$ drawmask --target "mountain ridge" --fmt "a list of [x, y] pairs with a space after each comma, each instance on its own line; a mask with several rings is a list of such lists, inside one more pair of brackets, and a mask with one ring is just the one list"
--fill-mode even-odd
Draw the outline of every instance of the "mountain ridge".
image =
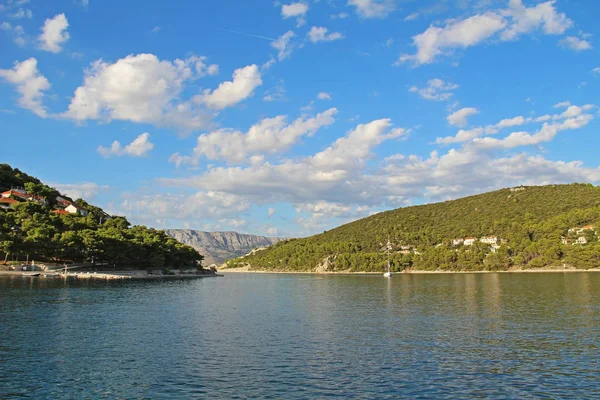
[[172, 238], [197, 250], [205, 257], [203, 261], [204, 265], [221, 264], [229, 259], [245, 255], [255, 249], [259, 248], [268, 247], [286, 238], [272, 237], [240, 233], [233, 231], [227, 231], [209, 232], [191, 229], [164, 229], [165, 233]]

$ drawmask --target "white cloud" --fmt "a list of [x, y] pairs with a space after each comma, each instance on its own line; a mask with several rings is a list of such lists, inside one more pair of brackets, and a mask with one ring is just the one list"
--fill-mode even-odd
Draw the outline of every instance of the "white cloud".
[[66, 31], [69, 25], [65, 14], [59, 14], [50, 19], [46, 19], [41, 29], [42, 32], [38, 38], [42, 50], [48, 51], [54, 53], [59, 53], [62, 49], [62, 44], [66, 42], [70, 37], [69, 33]]
[[356, 13], [362, 18], [384, 18], [388, 16], [391, 12], [395, 10], [395, 5], [394, 0], [348, 0], [348, 5], [356, 7]]
[[423, 88], [419, 88], [413, 85], [409, 90], [411, 92], [417, 93], [423, 98], [428, 100], [439, 101], [445, 101], [450, 99], [453, 95], [452, 91], [456, 90], [460, 86], [452, 83], [446, 82], [438, 78], [428, 80], [427, 86]]
[[262, 84], [261, 74], [257, 65], [253, 64], [242, 68], [236, 69], [233, 74], [233, 81], [222, 82], [214, 91], [207, 90], [201, 95], [195, 97], [195, 100], [206, 105], [210, 108], [219, 110], [236, 105], [252, 95], [255, 89]]
[[44, 92], [50, 88], [50, 82], [41, 74], [37, 68], [37, 60], [34, 58], [30, 58], [21, 62], [15, 62], [13, 69], [0, 69], [0, 77], [14, 85], [21, 96], [18, 103], [22, 108], [30, 110], [40, 117], [44, 118], [48, 115], [46, 109], [43, 105]]
[[6, 31], [11, 33], [14, 43], [21, 47], [24, 47], [27, 41], [27, 39], [23, 28], [20, 24], [13, 27], [10, 23], [6, 22], [2, 22], [0, 25], [0, 30]]
[[451, 22], [443, 28], [431, 26], [424, 32], [413, 37], [413, 42], [417, 49], [417, 53], [413, 55], [404, 54], [400, 56], [399, 62], [411, 61], [416, 65], [428, 64], [434, 62], [437, 57], [444, 54], [453, 49], [458, 48], [466, 48], [477, 44], [491, 37], [506, 27], [506, 23], [501, 16], [491, 12], [481, 15], [476, 15], [466, 19]]
[[560, 102], [554, 105], [553, 108], [559, 108], [568, 107], [572, 104], [568, 101], [562, 101], [564, 102]]
[[586, 40], [573, 36], [569, 36], [562, 39], [559, 43], [561, 46], [578, 52], [580, 51], [589, 50], [593, 48], [590, 43]]
[[510, 26], [500, 35], [502, 40], [515, 40], [519, 35], [529, 33], [536, 30], [542, 30], [543, 33], [550, 35], [556, 35], [564, 33], [566, 29], [571, 27], [574, 23], [563, 13], [558, 13], [554, 6], [556, 2], [555, 0], [547, 1], [528, 8], [523, 5], [522, 0], [510, 0], [508, 9], [499, 12], [510, 19]]
[[300, 2], [295, 3], [287, 4], [282, 5], [281, 12], [283, 19], [296, 18], [297, 23], [296, 26], [299, 27], [307, 23], [305, 18], [308, 11], [309, 7], [306, 3]]
[[196, 130], [208, 127], [213, 114], [198, 107], [192, 102], [182, 102], [179, 97], [187, 82], [205, 75], [217, 73], [218, 69], [216, 65], [205, 65], [205, 57], [192, 56], [185, 60], [178, 59], [173, 61], [159, 60], [154, 54], [130, 55], [111, 64], [100, 60], [94, 61], [86, 71], [83, 85], [77, 88], [69, 106], [63, 117], [79, 121], [92, 120], [123, 120], [141, 123], [150, 123], [155, 125], [176, 127], [186, 130]]
[[341, 12], [337, 14], [331, 14], [330, 17], [332, 19], [345, 19], [349, 17], [349, 14], [345, 12]]
[[149, 133], [142, 133], [128, 145], [123, 148], [120, 143], [121, 142], [115, 140], [109, 149], [100, 145], [97, 149], [98, 153], [107, 158], [115, 156], [123, 156], [140, 157], [147, 156], [150, 151], [154, 148], [154, 144], [149, 141]]
[[32, 18], [32, 12], [30, 9], [20, 8], [17, 11], [12, 14], [8, 15], [12, 18], [17, 19], [21, 19], [25, 18], [30, 19]]
[[232, 193], [262, 204], [283, 201], [291, 201], [297, 204], [312, 201], [317, 199], [333, 202], [345, 202], [368, 198], [378, 191], [376, 180], [371, 181], [360, 177], [361, 172], [365, 167], [367, 161], [374, 157], [372, 150], [384, 141], [404, 137], [409, 133], [403, 129], [391, 129], [391, 124], [388, 119], [373, 121], [369, 124], [359, 125], [344, 137], [338, 139], [328, 148], [314, 155], [296, 161], [286, 160], [276, 164], [266, 162], [246, 167], [211, 167], [208, 172], [201, 176], [189, 178], [159, 180], [158, 184], [200, 188], [217, 192]]
[[480, 112], [475, 108], [463, 108], [451, 114], [447, 118], [447, 120], [450, 125], [461, 127], [466, 126], [468, 123], [467, 118]]
[[313, 43], [324, 41], [331, 41], [338, 40], [344, 38], [342, 34], [338, 32], [334, 32], [328, 33], [328, 29], [324, 27], [317, 27], [313, 26], [307, 34], [309, 40]]
[[275, 213], [276, 215], [276, 209], [274, 208], [268, 208], [268, 215], [269, 217], [274, 215]]
[[326, 92], [320, 92], [319, 94], [318, 92], [317, 98], [320, 100], [331, 100], [332, 98], [330, 94]]
[[421, 15], [417, 12], [413, 13], [412, 13], [406, 16], [404, 19], [405, 22], [412, 21], [418, 18]]
[[92, 200], [100, 193], [109, 190], [109, 185], [101, 185], [94, 183], [89, 182], [77, 183], [54, 183], [50, 182], [48, 185], [55, 188], [61, 193], [66, 195], [74, 199], [82, 198], [88, 202]]
[[165, 219], [182, 220], [195, 219], [199, 221], [205, 221], [209, 219], [224, 220], [225, 223], [230, 223], [234, 220], [239, 220], [239, 214], [248, 210], [251, 205], [247, 200], [237, 195], [212, 191], [199, 191], [191, 195], [164, 193], [157, 193], [149, 195], [144, 195], [137, 193], [127, 193], [123, 194], [124, 199], [119, 206], [120, 211], [136, 220], [156, 225], [168, 225]]
[[266, 153], [275, 153], [288, 149], [304, 136], [311, 136], [320, 128], [334, 123], [337, 109], [332, 108], [311, 118], [301, 117], [291, 123], [287, 124], [287, 116], [283, 115], [272, 118], [267, 118], [260, 121], [245, 132], [228, 129], [221, 129], [210, 133], [199, 135], [192, 156], [181, 156], [177, 153], [171, 156], [170, 161], [177, 165], [186, 164], [196, 165], [203, 156], [212, 160], [224, 159], [230, 162], [242, 162], [252, 155], [262, 155]]
[[598, 68], [595, 68], [591, 71], [593, 75], [598, 76], [600, 76], [600, 67], [596, 67]]
[[[526, 143], [535, 144], [547, 141], [552, 140], [557, 133], [565, 129], [578, 129], [570, 127], [578, 124], [582, 124], [577, 128], [587, 125], [591, 120], [592, 116], [583, 112], [595, 109], [595, 105], [590, 104], [580, 107], [565, 101], [554, 105], [554, 108], [559, 108], [568, 107], [562, 114], [546, 115], [538, 117], [527, 117], [519, 116], [502, 120], [496, 124], [473, 128], [468, 130], [460, 130], [455, 136], [439, 137], [435, 140], [437, 144], [448, 144], [475, 141], [480, 147], [499, 148], [511, 148], [521, 146], [519, 143]], [[561, 122], [542, 127], [539, 134], [531, 135], [526, 132], [515, 132], [505, 139], [507, 140], [489, 138], [477, 139], [483, 136], [496, 134], [502, 129], [510, 127], [519, 126], [529, 123], [539, 123], [551, 121], [561, 121]]]
[[540, 30], [545, 34], [550, 35], [561, 34], [574, 23], [563, 13], [557, 12], [554, 6], [555, 0], [548, 1], [529, 8], [525, 7], [520, 0], [509, 0], [509, 8], [474, 15], [465, 19], [457, 19], [446, 22], [445, 26], [440, 27], [432, 25], [424, 32], [413, 37], [413, 43], [417, 50], [415, 55], [402, 54], [397, 63], [411, 62], [416, 66], [432, 63], [440, 56], [450, 54], [456, 49], [464, 49], [481, 43], [496, 36], [502, 41], [515, 40], [521, 35]]
[[281, 61], [287, 58], [291, 55], [293, 48], [291, 41], [296, 35], [293, 31], [289, 31], [284, 34], [271, 43], [271, 46], [279, 51], [277, 56], [279, 61]]
[[502, 128], [517, 126], [523, 125], [524, 124], [530, 120], [526, 119], [522, 116], [517, 116], [517, 117], [505, 119], [501, 120], [500, 122], [496, 124], [496, 127], [501, 129]]
[[270, 102], [281, 101], [285, 101], [285, 88], [282, 80], [275, 87], [265, 92], [265, 94], [263, 98], [264, 101]]

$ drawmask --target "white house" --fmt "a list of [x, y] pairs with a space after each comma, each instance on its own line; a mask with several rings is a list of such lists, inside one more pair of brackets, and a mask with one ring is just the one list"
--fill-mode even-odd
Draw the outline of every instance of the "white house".
[[494, 245], [498, 243], [498, 238], [495, 236], [490, 236], [486, 237], [481, 237], [479, 240], [483, 243]]
[[458, 239], [453, 239], [452, 242], [452, 246], [458, 246], [463, 244], [464, 243], [464, 239], [460, 238]]
[[464, 245], [466, 246], [470, 246], [474, 244], [478, 239], [473, 237], [469, 237], [469, 238], [464, 239]]
[[88, 211], [73, 204], [71, 204], [64, 209], [64, 210], [70, 213], [71, 214], [77, 214], [82, 216], [86, 216], [88, 215]]
[[583, 237], [579, 237], [575, 242], [575, 244], [579, 244], [584, 245], [582, 244], [587, 244], [588, 242], [586, 238], [582, 236]]
[[496, 253], [501, 246], [500, 246], [496, 244], [492, 244], [490, 247], [490, 249], [492, 253]]

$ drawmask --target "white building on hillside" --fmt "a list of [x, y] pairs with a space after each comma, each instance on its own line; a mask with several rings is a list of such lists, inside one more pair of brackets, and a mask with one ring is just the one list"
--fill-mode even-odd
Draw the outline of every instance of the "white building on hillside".
[[86, 216], [88, 215], [88, 211], [73, 204], [71, 204], [64, 209], [64, 210], [70, 213], [71, 214], [77, 214], [82, 216]]
[[464, 245], [466, 246], [470, 246], [474, 244], [478, 239], [473, 237], [469, 237], [469, 238], [464, 239]]
[[452, 246], [458, 246], [463, 244], [464, 243], [464, 239], [460, 238], [458, 239], [453, 239], [452, 242]]
[[490, 236], [486, 237], [482, 237], [479, 239], [482, 243], [491, 244], [489, 245], [497, 244], [498, 242], [498, 238], [495, 236]]

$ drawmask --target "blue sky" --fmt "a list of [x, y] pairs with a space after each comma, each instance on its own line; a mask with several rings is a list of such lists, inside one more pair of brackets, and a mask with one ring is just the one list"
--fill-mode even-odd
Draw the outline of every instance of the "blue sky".
[[91, 0], [5, 0], [0, 5], [0, 118], [2, 129], [0, 160], [38, 177], [73, 197], [83, 197], [112, 213], [126, 215], [132, 222], [163, 228], [227, 230], [270, 235], [301, 236], [319, 232], [382, 210], [449, 199], [515, 185], [600, 181], [600, 168], [597, 160], [600, 75], [598, 46], [600, 3], [593, 0], [427, 0], [345, 0], [180, 2]]

